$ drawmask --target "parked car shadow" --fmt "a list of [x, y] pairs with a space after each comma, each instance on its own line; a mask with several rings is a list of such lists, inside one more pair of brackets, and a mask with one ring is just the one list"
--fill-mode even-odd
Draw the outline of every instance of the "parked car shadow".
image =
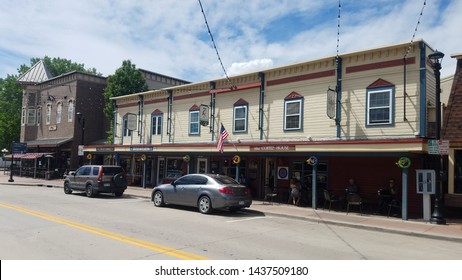
[[[246, 208], [245, 208], [234, 211], [232, 211], [224, 209], [214, 209], [214, 211], [210, 214], [206, 214], [209, 215], [216, 216], [231, 217], [235, 218], [236, 217], [253, 217], [264, 216], [266, 215], [262, 212]], [[203, 215], [198, 211], [197, 207], [166, 204], [168, 205], [163, 206], [163, 208], [175, 209], [179, 211], [183, 211], [196, 212], [199, 214]]]
[[[128, 195], [124, 194], [120, 197], [116, 197], [114, 194], [108, 193], [97, 193], [99, 194], [95, 194], [94, 197], [88, 198], [89, 199], [95, 200], [102, 199], [118, 199], [116, 200], [125, 199], [136, 199], [135, 197]], [[86, 193], [83, 191], [81, 192], [77, 191], [73, 191], [73, 193], [69, 195], [75, 195], [79, 196], [86, 197]]]

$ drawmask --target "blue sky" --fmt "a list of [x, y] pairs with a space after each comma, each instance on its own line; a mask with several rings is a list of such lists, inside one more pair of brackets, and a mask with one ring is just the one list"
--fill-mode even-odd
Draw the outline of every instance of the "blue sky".
[[[0, 77], [5, 78], [9, 74], [17, 74], [17, 68], [23, 64], [29, 65], [31, 58], [48, 56], [65, 58], [95, 68], [106, 76], [114, 73], [122, 64], [123, 60], [129, 59], [140, 68], [191, 81], [202, 81], [223, 77], [224, 74], [209, 36], [198, 0], [83, 0], [79, 1], [61, 0], [20, 0], [14, 1], [0, 0], [0, 35]], [[298, 62], [336, 55], [337, 47], [338, 0], [201, 0], [210, 27], [225, 69], [230, 76]], [[454, 74], [456, 61], [450, 55], [462, 52], [462, 36], [456, 35], [462, 25], [462, 0], [342, 0], [341, 5], [339, 54], [411, 41], [424, 2], [426, 3], [416, 34], [416, 39], [422, 38], [431, 46], [445, 53], [442, 72], [443, 77]]]

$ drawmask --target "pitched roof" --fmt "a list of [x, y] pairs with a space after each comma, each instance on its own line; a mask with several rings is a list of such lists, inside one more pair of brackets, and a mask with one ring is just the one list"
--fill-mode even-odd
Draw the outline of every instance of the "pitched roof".
[[441, 133], [443, 139], [453, 141], [462, 141], [462, 57], [458, 57], [457, 65], [452, 86], [451, 92], [449, 97], [448, 104], [444, 112], [443, 125]]
[[24, 84], [35, 84], [43, 82], [53, 77], [51, 73], [46, 66], [43, 61], [44, 60], [40, 60], [34, 65], [26, 72], [18, 78], [18, 82]]

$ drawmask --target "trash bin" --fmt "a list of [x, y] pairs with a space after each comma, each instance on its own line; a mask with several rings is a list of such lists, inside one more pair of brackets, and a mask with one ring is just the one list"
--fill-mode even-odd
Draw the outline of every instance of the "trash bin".
[[46, 171], [45, 174], [45, 179], [47, 180], [51, 180], [51, 172], [50, 171]]

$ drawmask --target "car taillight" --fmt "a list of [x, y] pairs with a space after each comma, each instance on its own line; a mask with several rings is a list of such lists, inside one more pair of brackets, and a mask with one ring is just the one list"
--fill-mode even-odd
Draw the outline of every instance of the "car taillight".
[[234, 194], [234, 190], [230, 187], [226, 186], [227, 187], [220, 188], [219, 191], [220, 193], [227, 194]]
[[102, 166], [99, 170], [97, 181], [100, 183], [102, 182], [103, 173], [103, 169]]

